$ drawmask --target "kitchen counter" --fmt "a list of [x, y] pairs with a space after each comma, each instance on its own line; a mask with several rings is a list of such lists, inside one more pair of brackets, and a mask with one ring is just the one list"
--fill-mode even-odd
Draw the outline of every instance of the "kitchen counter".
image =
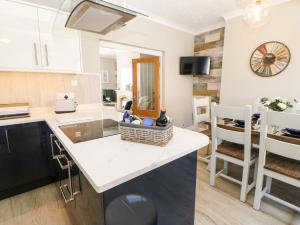
[[54, 112], [54, 108], [50, 107], [42, 107], [30, 108], [30, 117], [19, 118], [13, 119], [6, 119], [0, 120], [0, 126], [4, 126], [11, 125], [26, 123], [34, 122], [45, 121], [53, 119], [58, 119], [62, 121], [65, 120], [66, 122], [74, 117], [74, 121], [79, 120], [93, 120], [100, 119], [109, 115], [117, 120], [121, 119], [122, 115], [121, 113], [117, 112], [111, 107], [102, 106], [101, 104], [86, 104], [84, 105], [79, 105], [75, 113], [71, 113], [57, 114]]
[[66, 123], [77, 123], [86, 120], [96, 120], [109, 118], [118, 121], [122, 119], [122, 114], [109, 107], [104, 107], [99, 104], [93, 105], [80, 105], [76, 113], [62, 114], [55, 114], [51, 108], [35, 108], [31, 109], [31, 117], [5, 120], [0, 120], [0, 126], [41, 121], [45, 121], [67, 151], [97, 193], [102, 193], [121, 184], [191, 153], [203, 147], [208, 145], [209, 141], [208, 137], [202, 134], [176, 127], [174, 127], [174, 136], [167, 146], [161, 147], [130, 142], [121, 140], [120, 135], [116, 135], [75, 144], [60, 130], [59, 126]]

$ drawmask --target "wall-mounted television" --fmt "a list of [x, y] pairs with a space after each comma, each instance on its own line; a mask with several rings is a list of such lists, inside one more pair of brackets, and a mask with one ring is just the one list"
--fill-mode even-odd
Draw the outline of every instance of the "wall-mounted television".
[[116, 102], [117, 98], [116, 91], [111, 89], [103, 89], [102, 91], [103, 97], [103, 101], [105, 102], [109, 101], [110, 102]]
[[181, 57], [180, 60], [180, 74], [183, 75], [209, 75], [210, 73], [210, 68], [211, 60], [209, 56], [196, 56], [192, 57]]

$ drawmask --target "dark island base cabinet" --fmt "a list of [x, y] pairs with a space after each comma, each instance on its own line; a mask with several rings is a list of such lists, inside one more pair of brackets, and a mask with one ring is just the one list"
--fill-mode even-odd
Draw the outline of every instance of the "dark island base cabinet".
[[81, 188], [81, 192], [75, 199], [75, 200], [67, 205], [69, 217], [72, 221], [72, 224], [77, 225], [87, 224], [92, 225], [104, 225], [104, 215], [105, 209], [112, 200], [124, 194], [139, 194], [150, 198], [154, 203], [157, 209], [158, 217], [158, 221], [157, 225], [194, 225], [195, 205], [196, 176], [197, 164], [197, 154], [195, 152], [174, 161], [118, 186], [111, 189], [101, 194], [96, 193], [95, 191], [81, 172], [80, 171]]
[[106, 208], [109, 203], [115, 198], [124, 194], [138, 194], [143, 195], [153, 200], [153, 201], [156, 206], [158, 214], [158, 225], [194, 225], [196, 186], [197, 156], [196, 152], [190, 154], [165, 165], [143, 175], [109, 190], [104, 193], [104, 207]]
[[31, 190], [35, 188], [40, 187], [55, 181], [57, 177], [51, 161], [51, 151], [49, 145], [49, 135], [50, 131], [45, 122], [36, 122], [34, 123], [30, 123], [22, 124], [0, 127], [0, 199], [2, 199]]

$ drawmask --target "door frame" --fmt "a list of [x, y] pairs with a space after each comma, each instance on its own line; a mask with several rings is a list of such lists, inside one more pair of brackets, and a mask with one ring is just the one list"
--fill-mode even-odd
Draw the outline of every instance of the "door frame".
[[160, 79], [160, 108], [165, 105], [165, 87], [164, 82], [165, 84], [164, 60], [165, 52], [162, 50], [153, 49], [135, 45], [118, 42], [103, 39], [99, 39], [99, 48], [101, 47], [114, 48], [118, 49], [131, 51], [138, 52], [142, 54], [150, 55], [154, 56], [159, 57], [160, 65], [159, 69]]
[[[161, 97], [160, 90], [160, 58], [158, 57], [152, 57], [148, 58], [142, 58], [134, 59], [132, 60], [133, 74], [133, 88], [132, 92], [133, 96], [133, 113], [137, 115], [142, 117], [146, 117], [157, 118], [159, 115], [161, 105], [160, 101]], [[154, 76], [154, 87], [155, 95], [154, 95], [158, 100], [154, 102], [154, 106], [155, 110], [139, 110], [138, 107], [138, 72], [137, 67], [139, 63], [152, 63], [156, 64], [155, 66], [154, 75], [157, 74], [157, 76]]]

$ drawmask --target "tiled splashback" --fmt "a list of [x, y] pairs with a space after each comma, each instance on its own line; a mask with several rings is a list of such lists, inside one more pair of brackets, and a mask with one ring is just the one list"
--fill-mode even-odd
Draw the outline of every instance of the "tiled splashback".
[[219, 102], [219, 99], [221, 83], [222, 68], [223, 56], [224, 36], [225, 28], [222, 28], [198, 35], [195, 38], [195, 44], [194, 48], [195, 56], [211, 56], [211, 67], [210, 76], [194, 76], [193, 83], [193, 95], [210, 96], [212, 100]]
[[28, 102], [31, 107], [53, 106], [56, 99], [59, 93], [75, 93], [75, 100], [80, 104], [100, 103], [101, 99], [101, 90], [100, 75], [84, 75], [66, 74], [44, 73], [16, 72], [0, 72], [0, 103], [13, 103]]

